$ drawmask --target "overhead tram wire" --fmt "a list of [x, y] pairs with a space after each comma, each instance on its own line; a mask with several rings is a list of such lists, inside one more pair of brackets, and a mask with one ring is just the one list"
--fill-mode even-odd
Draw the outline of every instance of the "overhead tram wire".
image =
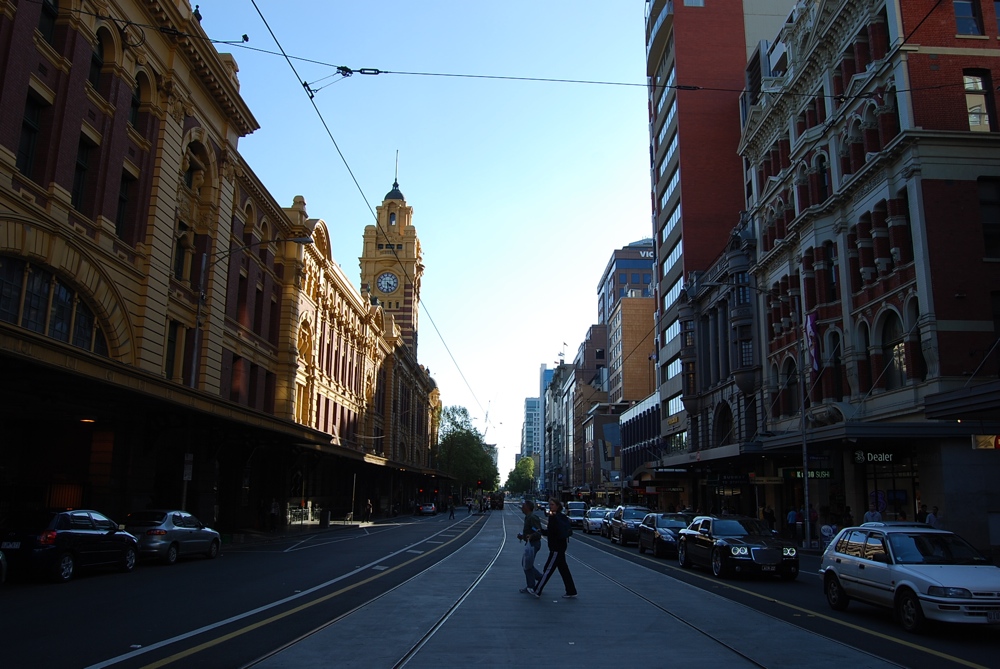
[[[342, 151], [337, 143], [327, 122], [314, 99], [314, 93], [300, 76], [290, 58], [285, 52], [278, 39], [257, 4], [256, 0], [250, 0], [254, 7], [285, 59], [296, 78], [300, 82], [325, 130], [373, 218], [377, 229], [387, 238], [386, 232], [381, 228], [376, 214]], [[431, 323], [439, 337], [445, 349], [478, 406], [485, 413], [482, 405], [476, 394], [450, 349], [441, 332], [422, 299], [417, 302], [423, 307], [428, 319]], [[414, 283], [405, 268], [395, 249], [392, 249], [393, 254], [400, 266], [402, 272], [410, 283]]]

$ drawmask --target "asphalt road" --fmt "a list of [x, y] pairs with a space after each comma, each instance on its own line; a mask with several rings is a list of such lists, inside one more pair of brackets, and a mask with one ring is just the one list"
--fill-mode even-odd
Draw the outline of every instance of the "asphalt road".
[[[586, 535], [576, 530], [573, 541], [584, 541], [629, 560], [643, 564], [669, 577], [678, 579], [853, 647], [858, 648], [905, 666], [917, 668], [982, 667], [1000, 667], [1000, 631], [995, 626], [955, 625], [936, 625], [925, 635], [907, 634], [895, 623], [889, 610], [853, 602], [845, 612], [834, 611], [827, 605], [818, 571], [821, 559], [813, 554], [800, 556], [800, 577], [791, 583], [769, 578], [744, 577], [722, 580], [715, 578], [707, 568], [682, 569], [673, 557], [655, 558], [648, 553], [641, 556], [635, 543], [624, 548], [598, 535]], [[810, 648], [802, 648], [802, 667], [810, 663]]]
[[[460, 515], [453, 521], [442, 515], [398, 520], [361, 529], [353, 528], [225, 550], [216, 561], [196, 557], [171, 566], [143, 562], [132, 574], [103, 571], [85, 573], [65, 585], [14, 579], [0, 590], [0, 667], [241, 667], [346, 616], [361, 605], [386, 594], [468, 543], [479, 531], [487, 517]], [[758, 578], [716, 579], [705, 569], [680, 569], [675, 560], [639, 554], [636, 546], [623, 547], [577, 531], [568, 551], [570, 564], [591, 562], [595, 552], [581, 549], [584, 543], [617, 558], [639, 564], [664, 578], [676, 579], [845, 644], [906, 667], [1000, 667], [1000, 636], [995, 628], [972, 626], [938, 626], [922, 637], [905, 633], [893, 622], [890, 612], [854, 602], [846, 612], [833, 612], [826, 604], [817, 573], [819, 557], [803, 555], [801, 576], [794, 582]], [[406, 598], [369, 631], [368, 643], [415, 626], [415, 605]], [[610, 600], [600, 615], [628, 616]], [[811, 665], [810, 648], [803, 646], [801, 667]], [[602, 571], [613, 577], [616, 563], [603, 561]], [[586, 621], [600, 630], [601, 619]]]
[[[0, 665], [6, 668], [75, 667], [154, 667], [176, 662], [180, 666], [239, 667], [290, 642], [395, 587], [468, 542], [479, 529], [482, 517], [461, 515], [450, 521], [446, 515], [418, 518], [407, 517], [361, 529], [347, 529], [240, 548], [228, 547], [218, 559], [191, 558], [170, 566], [143, 562], [130, 575], [107, 570], [86, 572], [65, 585], [15, 579], [0, 590]], [[399, 611], [399, 620], [385, 620], [386, 630], [405, 622], [406, 611]]]

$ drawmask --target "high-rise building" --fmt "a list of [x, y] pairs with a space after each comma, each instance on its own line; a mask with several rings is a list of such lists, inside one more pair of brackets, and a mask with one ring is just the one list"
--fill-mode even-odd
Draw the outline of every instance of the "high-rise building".
[[522, 430], [521, 457], [530, 457], [540, 452], [541, 446], [541, 400], [537, 397], [532, 398], [525, 398], [524, 411], [524, 420]]
[[[648, 238], [634, 242], [614, 251], [598, 285], [598, 324], [606, 324], [620, 299], [625, 296], [640, 297], [649, 297], [653, 295], [652, 274], [655, 258], [654, 240]], [[651, 320], [648, 328], [652, 328]]]
[[652, 226], [656, 252], [658, 378], [663, 436], [682, 440], [687, 428], [681, 400], [682, 390], [679, 357], [681, 347], [677, 303], [690, 271], [705, 270], [718, 254], [745, 205], [743, 165], [737, 151], [740, 140], [740, 93], [744, 89], [746, 63], [762, 39], [772, 38], [792, 9], [793, 0], [646, 0], [646, 37], [652, 194]]

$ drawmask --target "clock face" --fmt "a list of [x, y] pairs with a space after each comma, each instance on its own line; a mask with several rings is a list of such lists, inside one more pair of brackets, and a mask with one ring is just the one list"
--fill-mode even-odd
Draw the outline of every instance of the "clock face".
[[379, 290], [384, 293], [392, 293], [398, 288], [398, 280], [396, 276], [390, 272], [385, 272], [377, 277], [376, 285]]

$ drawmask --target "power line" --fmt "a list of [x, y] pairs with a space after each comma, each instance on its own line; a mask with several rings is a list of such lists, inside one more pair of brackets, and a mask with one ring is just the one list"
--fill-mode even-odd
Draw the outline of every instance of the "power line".
[[[314, 93], [309, 86], [300, 76], [291, 60], [287, 55], [257, 4], [256, 0], [250, 0], [254, 7], [285, 59], [297, 80], [301, 81], [304, 89], [329, 138], [334, 145], [336, 150], [375, 221], [376, 228], [388, 239], [386, 231], [380, 226], [377, 215], [368, 200], [347, 160], [336, 141], [329, 126], [314, 99]], [[484, 411], [482, 405], [457, 361], [452, 353], [423, 300], [419, 299], [418, 304], [423, 307], [428, 319], [434, 328], [452, 361], [479, 408]], [[405, 277], [411, 284], [415, 285], [414, 279], [410, 276], [394, 248], [392, 253]]]

